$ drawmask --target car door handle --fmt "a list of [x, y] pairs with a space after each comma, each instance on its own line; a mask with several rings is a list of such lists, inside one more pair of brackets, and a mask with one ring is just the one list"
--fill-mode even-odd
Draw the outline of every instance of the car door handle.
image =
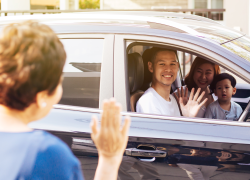
[[149, 157], [158, 157], [163, 158], [161, 157], [166, 157], [167, 153], [167, 152], [159, 150], [148, 150], [133, 148], [129, 148], [125, 150], [125, 154], [128, 156], [134, 156]]

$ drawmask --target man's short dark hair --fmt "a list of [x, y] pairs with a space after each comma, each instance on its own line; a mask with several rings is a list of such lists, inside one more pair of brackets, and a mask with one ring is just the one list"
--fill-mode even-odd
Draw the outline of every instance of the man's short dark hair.
[[154, 64], [154, 60], [158, 52], [165, 51], [170, 51], [175, 53], [175, 54], [177, 58], [177, 51], [175, 50], [163, 48], [154, 47], [150, 49], [150, 53], [151, 55], [149, 59], [149, 61], [153, 64]]
[[218, 82], [223, 80], [226, 79], [230, 80], [231, 84], [233, 88], [236, 86], [236, 79], [231, 75], [227, 73], [220, 73], [222, 74], [218, 74], [217, 77], [216, 75], [213, 81], [210, 86], [211, 90], [212, 90], [216, 89], [216, 85]]

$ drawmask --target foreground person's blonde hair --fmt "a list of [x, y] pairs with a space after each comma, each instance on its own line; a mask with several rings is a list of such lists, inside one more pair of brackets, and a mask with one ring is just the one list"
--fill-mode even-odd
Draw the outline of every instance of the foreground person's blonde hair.
[[3, 29], [0, 39], [0, 103], [12, 109], [23, 110], [35, 101], [36, 94], [41, 91], [47, 90], [51, 95], [59, 83], [66, 57], [66, 53], [62, 44], [56, 35], [48, 26], [32, 21], [26, 21], [26, 22], [10, 24]]

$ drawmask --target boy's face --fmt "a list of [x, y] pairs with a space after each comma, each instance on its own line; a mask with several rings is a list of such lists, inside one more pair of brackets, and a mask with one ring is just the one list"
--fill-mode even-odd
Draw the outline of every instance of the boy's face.
[[218, 82], [217, 82], [215, 91], [215, 95], [217, 96], [220, 101], [227, 102], [231, 100], [232, 94], [233, 96], [236, 92], [236, 88], [233, 88], [231, 84], [231, 81], [229, 79], [226, 79], [222, 80]]
[[177, 61], [175, 53], [171, 51], [162, 51], [158, 52], [154, 60], [154, 64], [153, 65], [150, 61], [148, 64], [149, 70], [152, 74], [153, 72], [153, 83], [169, 86], [175, 81], [177, 74], [177, 73], [179, 69], [179, 65]]

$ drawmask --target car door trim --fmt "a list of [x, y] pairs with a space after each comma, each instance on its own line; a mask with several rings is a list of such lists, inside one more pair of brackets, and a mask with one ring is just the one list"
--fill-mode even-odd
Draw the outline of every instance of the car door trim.
[[[235, 126], [250, 127], [250, 123], [241, 122], [237, 121], [230, 121], [217, 119], [211, 120], [213, 119], [199, 118], [189, 118], [181, 116], [182, 117], [176, 117], [159, 115], [143, 114], [132, 112], [121, 112], [121, 115], [126, 116], [144, 118], [148, 118], [162, 120], [183, 121], [186, 122], [205, 123], [206, 124], [211, 124], [226, 125]], [[90, 108], [74, 106], [57, 104], [53, 106], [56, 109], [72, 110], [73, 111], [87, 112], [100, 114], [102, 111], [102, 110], [94, 108]]]

